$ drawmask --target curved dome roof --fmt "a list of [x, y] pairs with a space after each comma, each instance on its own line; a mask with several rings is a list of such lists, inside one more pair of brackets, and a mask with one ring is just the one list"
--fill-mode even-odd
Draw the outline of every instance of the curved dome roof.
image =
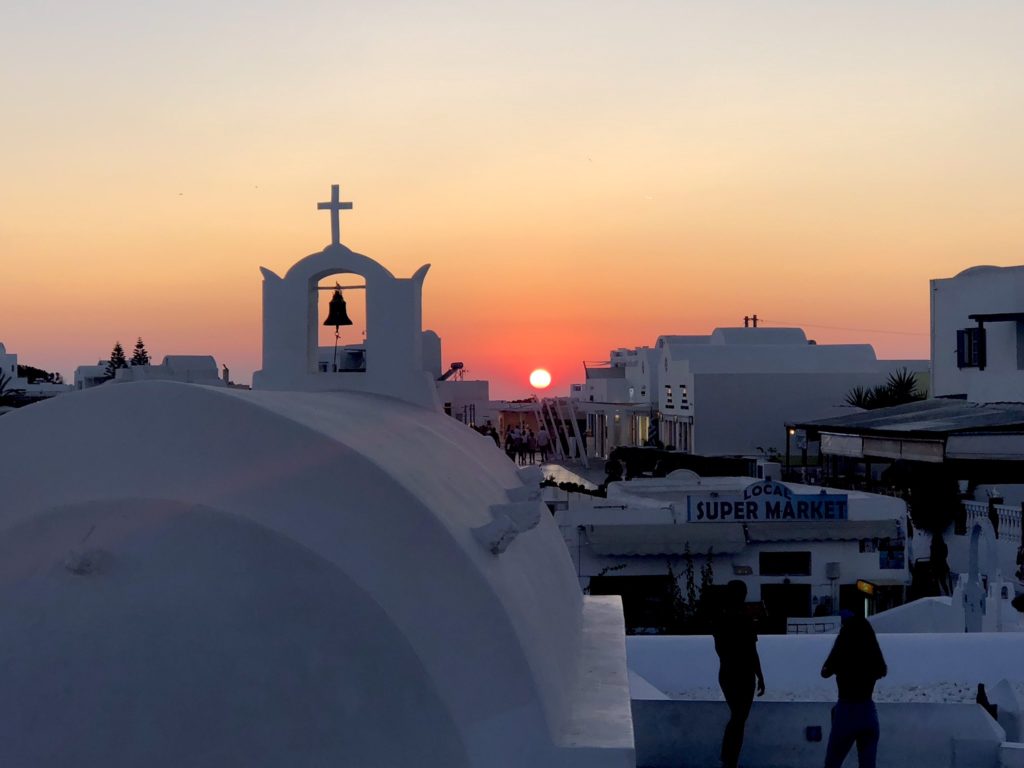
[[479, 531], [539, 505], [494, 443], [446, 416], [384, 397], [347, 393], [246, 392], [167, 382], [137, 382], [73, 393], [3, 416], [0, 477], [6, 503], [0, 509], [0, 604], [4, 605], [0, 691], [16, 697], [18, 714], [0, 725], [0, 763], [62, 766], [77, 761], [110, 765], [223, 765], [227, 762], [249, 765], [521, 765], [526, 753], [537, 766], [557, 750], [557, 735], [570, 719], [584, 623], [583, 600], [571, 562], [551, 516], [542, 512], [497, 556], [483, 544]]
[[965, 269], [958, 273], [955, 277], [960, 277], [975, 274], [980, 274], [1003, 269], [1005, 268], [993, 265], [977, 265]]
[[[62, 507], [6, 532], [0, 540], [0, 596], [7, 613], [34, 619], [16, 624], [0, 643], [4, 653], [3, 695], [19, 705], [5, 708], [3, 755], [5, 765], [97, 765], [280, 766], [335, 762], [338, 755], [349, 755], [355, 765], [418, 765], [423, 758], [437, 765], [468, 766], [460, 736], [410, 643], [371, 596], [343, 572], [309, 550], [239, 516], [185, 503], [127, 499]], [[79, 543], [86, 520], [93, 534], [68, 554], [67, 542]], [[387, 664], [366, 663], [384, 648]], [[401, 723], [402, 738], [395, 738], [390, 724]]]

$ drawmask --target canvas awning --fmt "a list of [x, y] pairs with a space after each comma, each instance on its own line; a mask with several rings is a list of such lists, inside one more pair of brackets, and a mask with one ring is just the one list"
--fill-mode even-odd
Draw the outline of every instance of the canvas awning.
[[1014, 433], [1003, 433], [1001, 434], [962, 434], [952, 435], [947, 439], [946, 456], [950, 458], [959, 459], [1019, 460], [1024, 454], [1024, 434]]
[[747, 524], [747, 532], [750, 543], [782, 542], [787, 541], [842, 541], [881, 538], [896, 538], [899, 532], [896, 519], [886, 519], [884, 520], [839, 520], [824, 522], [802, 522], [798, 521], [772, 522], [752, 522]]
[[742, 524], [736, 523], [701, 524], [680, 523], [672, 524], [585, 525], [584, 534], [594, 554], [629, 556], [682, 555], [688, 545], [694, 555], [705, 553], [710, 549], [717, 554], [734, 554], [743, 550], [746, 542]]

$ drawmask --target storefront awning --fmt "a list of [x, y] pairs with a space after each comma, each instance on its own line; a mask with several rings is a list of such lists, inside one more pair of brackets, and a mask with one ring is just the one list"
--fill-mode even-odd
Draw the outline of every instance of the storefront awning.
[[680, 523], [676, 524], [662, 524], [594, 525], [585, 527], [584, 535], [595, 554], [629, 556], [682, 555], [688, 545], [694, 556], [706, 553], [710, 548], [716, 554], [733, 554], [743, 551], [746, 541], [741, 523], [703, 524]]
[[752, 522], [747, 524], [747, 531], [750, 543], [782, 542], [789, 541], [840, 541], [882, 538], [896, 538], [899, 532], [896, 519], [886, 520], [839, 520], [824, 522]]

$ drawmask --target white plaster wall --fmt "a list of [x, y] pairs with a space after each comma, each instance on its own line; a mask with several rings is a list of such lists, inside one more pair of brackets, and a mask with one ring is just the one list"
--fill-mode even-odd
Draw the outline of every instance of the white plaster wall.
[[[774, 373], [696, 374], [690, 390], [691, 412], [693, 416], [694, 452], [704, 455], [761, 455], [760, 447], [766, 452], [773, 447], [781, 456], [785, 453], [786, 423], [840, 415], [849, 411], [844, 402], [846, 394], [856, 385], [869, 387], [886, 382], [888, 372], [872, 373]], [[792, 445], [790, 450], [799, 456], [799, 450]]]
[[74, 387], [78, 390], [85, 389], [95, 385], [106, 376], [106, 366], [102, 363], [95, 365], [87, 365], [79, 366], [75, 369], [74, 378]]
[[17, 375], [17, 355], [4, 352], [0, 354], [0, 372], [11, 378], [11, 385], [14, 385]]
[[591, 370], [586, 381], [586, 395], [584, 399], [589, 402], [621, 404], [629, 402], [628, 390], [629, 384], [623, 368], [600, 368]]
[[[877, 582], [910, 584], [907, 569], [880, 569], [878, 553], [860, 553], [857, 541], [822, 542], [777, 542], [769, 544], [748, 544], [742, 552], [728, 555], [713, 554], [714, 581], [719, 584], [732, 579], [742, 580], [748, 587], [748, 601], [760, 601], [762, 584], [781, 584], [785, 582], [811, 585], [812, 607], [825, 598], [831, 598], [838, 606], [839, 586], [853, 584], [859, 579]], [[613, 576], [666, 575], [670, 561], [683, 589], [684, 559], [681, 554], [653, 556], [600, 555], [593, 552], [588, 542], [586, 531], [580, 532], [577, 525], [564, 525], [559, 528], [583, 584], [606, 569], [614, 567]], [[759, 571], [759, 557], [761, 552], [812, 551], [810, 576], [760, 576]], [[840, 578], [833, 583], [826, 576], [827, 563], [840, 562]], [[697, 570], [705, 562], [706, 552], [694, 551], [694, 560]], [[754, 575], [744, 576], [734, 574], [734, 567], [749, 566]]]
[[439, 335], [435, 332], [431, 330], [424, 330], [422, 336], [423, 360], [425, 370], [429, 373], [434, 380], [438, 379], [448, 369], [447, 365], [443, 365], [442, 360], [442, 344]]
[[876, 631], [888, 633], [964, 632], [964, 613], [962, 607], [958, 610], [954, 608], [951, 598], [947, 596], [922, 598], [874, 615], [870, 619]]
[[[337, 764], [339, 755], [358, 765], [471, 765], [459, 731], [414, 647], [373, 596], [329, 562], [290, 540], [241, 516], [181, 502], [123, 499], [66, 506], [5, 530], [0, 540], [0, 591], [5, 629], [0, 641], [0, 735], [0, 762], [8, 766], [258, 766]], [[93, 558], [94, 571], [75, 575], [60, 565], [75, 558]], [[69, 541], [78, 544], [88, 531], [88, 545], [69, 555]], [[56, 566], [33, 570], [32, 563]]]
[[136, 381], [163, 380], [202, 384], [221, 387], [228, 386], [223, 380], [215, 359], [212, 355], [171, 355], [164, 357], [162, 363], [158, 365], [134, 366], [116, 371], [116, 382], [121, 383]]
[[[135, 516], [159, 538], [159, 511], [168, 501], [188, 511], [199, 505], [214, 510], [204, 524], [192, 526], [187, 513], [173, 514], [189, 532], [180, 543], [152, 544], [162, 563], [188, 571], [191, 547], [207, 537], [226, 549], [238, 543], [220, 523], [234, 517], [270, 533], [266, 566], [280, 578], [271, 555], [286, 543], [306, 551], [345, 584], [372, 597], [377, 624], [349, 624], [349, 630], [378, 636], [360, 660], [367, 670], [388, 668], [398, 651], [388, 637], [404, 637], [423, 671], [417, 683], [434, 692], [457, 731], [470, 766], [558, 765], [562, 748], [595, 748], [598, 763], [621, 765], [633, 755], [620, 720], [600, 717], [616, 709], [609, 705], [588, 714], [570, 740], [565, 729], [580, 721], [573, 694], [582, 685], [583, 599], [551, 516], [538, 509], [537, 526], [518, 535], [500, 557], [486, 550], [472, 529], [490, 524], [509, 501], [530, 502], [514, 468], [492, 442], [448, 417], [391, 399], [346, 393], [243, 392], [167, 382], [140, 382], [73, 393], [5, 416], [0, 451], [0, 481], [9, 501], [0, 512], [0, 531], [5, 534], [59, 514], [60, 523], [21, 539], [12, 565], [45, 580], [58, 573], [65, 592], [78, 584], [67, 570], [67, 553], [110, 524], [104, 516], [113, 508]], [[89, 712], [90, 682], [120, 661], [111, 644], [132, 612], [128, 603], [100, 604], [121, 618], [96, 627], [101, 657], [77, 666], [82, 675], [65, 679], [65, 699], [55, 700], [43, 688], [30, 698], [2, 699], [11, 691], [32, 692], [1, 677], [46, 665], [28, 653], [36, 614], [29, 599], [5, 617], [0, 649], [11, 663], [0, 666], [0, 708], [25, 710], [17, 719], [0, 717], [0, 752], [29, 744], [57, 745], [60, 765], [72, 762], [76, 743], [53, 731], [52, 708]], [[84, 624], [100, 621], [85, 607], [51, 615], [54, 663], [84, 652], [75, 642]], [[194, 708], [218, 723], [219, 686], [178, 692], [165, 706]], [[266, 599], [262, 621], [284, 621], [295, 598], [269, 580], [250, 585]], [[189, 612], [191, 591], [180, 597], [178, 632], [188, 635], [207, 631]], [[120, 585], [117, 601], [160, 599], [145, 581]], [[137, 695], [159, 697], [173, 669], [162, 665]], [[277, 651], [282, 659], [304, 659], [310, 639], [296, 629], [292, 644]], [[184, 736], [194, 753], [232, 734], [196, 732]], [[116, 562], [130, 562], [135, 555], [115, 535], [102, 547]], [[266, 668], [256, 653], [242, 672], [253, 676], [287, 674], [285, 666]], [[403, 696], [406, 687], [391, 687], [383, 671], [380, 680], [388, 696]], [[271, 750], [266, 764], [302, 764]], [[602, 669], [615, 671], [608, 659], [586, 673], [599, 683]], [[255, 603], [228, 597], [223, 603], [247, 612]], [[290, 742], [293, 752], [318, 746], [298, 737]], [[145, 430], [110, 430], [115, 423], [147, 425]], [[347, 700], [349, 717], [363, 717], [357, 701]], [[602, 733], [613, 733], [614, 746], [593, 742]], [[55, 484], [52, 466], [72, 467]], [[115, 742], [107, 742], [109, 764], [116, 765]], [[365, 696], [377, 689], [366, 680], [356, 692]], [[99, 739], [112, 731], [100, 729], [82, 738]], [[262, 558], [237, 562], [243, 572]], [[396, 723], [394, 738], [409, 733]], [[203, 574], [216, 564], [204, 559]]]
[[975, 322], [968, 319], [969, 314], [983, 313], [1024, 312], [1024, 266], [1010, 267], [974, 267], [951, 278], [930, 280], [931, 296], [931, 341], [932, 383], [934, 396], [965, 395], [974, 402], [1024, 401], [1024, 371], [1017, 367], [1017, 324], [1013, 322], [986, 323], [987, 363], [984, 372], [974, 368], [958, 369], [956, 331], [976, 326]]
[[28, 388], [28, 384], [27, 379], [18, 377], [17, 371], [18, 359], [18, 355], [13, 353], [8, 353], [4, 345], [0, 344], [0, 372], [9, 378], [7, 388], [11, 390], [20, 389], [24, 390]]
[[[880, 731], [878, 768], [906, 768], [913, 765], [940, 768], [999, 768], [1000, 747], [1006, 732], [980, 707], [974, 704], [877, 704]], [[705, 768], [717, 765], [722, 733], [729, 716], [725, 702], [634, 700], [638, 768]], [[755, 701], [746, 726], [740, 764], [752, 768], [818, 768], [823, 765], [831, 720], [831, 702], [771, 702]], [[816, 725], [822, 732], [821, 742], [808, 742], [805, 728]], [[855, 747], [845, 765], [856, 765]]]
[[[626, 399], [622, 402], [639, 403], [657, 403], [658, 395], [657, 387], [658, 379], [658, 365], [661, 355], [659, 349], [646, 347], [613, 350], [610, 355], [610, 362], [614, 365], [619, 365], [625, 368], [626, 388]], [[630, 387], [634, 393], [630, 396], [629, 391]]]
[[[941, 683], [961, 683], [972, 687], [981, 682], [992, 688], [1005, 678], [1015, 684], [1024, 681], [1024, 666], [1019, 663], [1024, 654], [1024, 633], [894, 634], [878, 633], [878, 639], [889, 669], [888, 675], [877, 683], [876, 690], [880, 693], [915, 686], [924, 687]], [[630, 636], [626, 643], [630, 668], [669, 696], [694, 689], [717, 689], [718, 662], [711, 636]], [[801, 700], [835, 701], [835, 681], [820, 678], [820, 669], [835, 640], [835, 635], [761, 635], [758, 648], [770, 698], [797, 698]]]
[[447, 403], [451, 403], [451, 415], [460, 420], [465, 412], [465, 407], [472, 405], [475, 409], [475, 424], [480, 425], [484, 424], [488, 418], [492, 418], [489, 406], [489, 382], [473, 380], [449, 380], [436, 382], [438, 397], [443, 409]]
[[[338, 244], [306, 257], [292, 266], [283, 278], [263, 267], [263, 368], [253, 374], [253, 387], [259, 389], [314, 391], [346, 390], [387, 395], [435, 410], [439, 408], [434, 380], [425, 368], [423, 353], [422, 314], [422, 286], [429, 264], [407, 279], [396, 278], [377, 262]], [[366, 370], [361, 372], [320, 373], [317, 368], [317, 336], [320, 320], [317, 314], [317, 285], [323, 278], [342, 273], [357, 274], [365, 279], [367, 331], [366, 348]]]

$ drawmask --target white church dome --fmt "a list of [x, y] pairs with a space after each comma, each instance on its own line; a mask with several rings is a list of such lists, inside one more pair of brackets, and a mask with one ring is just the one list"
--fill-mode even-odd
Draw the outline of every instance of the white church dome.
[[349, 393], [244, 392], [168, 382], [139, 382], [72, 393], [4, 416], [0, 424], [0, 622], [0, 695], [5, 715], [0, 722], [0, 764], [43, 766], [413, 766], [632, 765], [632, 736], [619, 606], [613, 600], [583, 597], [556, 525], [491, 441], [443, 415], [384, 397]]

